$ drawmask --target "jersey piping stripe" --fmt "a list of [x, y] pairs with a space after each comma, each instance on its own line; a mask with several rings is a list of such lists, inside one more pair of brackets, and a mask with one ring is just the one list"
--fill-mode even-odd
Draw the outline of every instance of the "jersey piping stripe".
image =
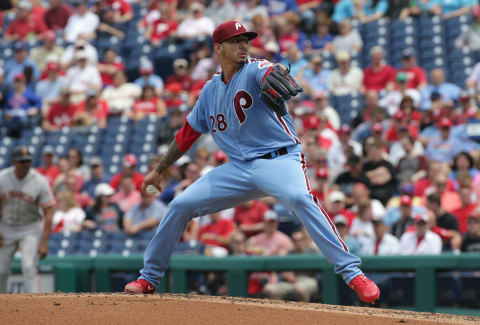
[[266, 77], [270, 72], [273, 66], [270, 66], [267, 70], [263, 77], [262, 76], [261, 85], [263, 85], [264, 80]]
[[302, 168], [306, 182], [307, 189], [311, 196], [313, 201], [317, 206], [319, 209], [322, 216], [326, 219], [335, 235], [345, 251], [349, 252], [348, 248], [343, 241], [339, 235], [337, 231], [335, 226], [329, 217], [327, 213], [319, 203], [317, 198], [311, 194], [310, 186], [306, 172], [306, 167], [305, 158], [303, 152], [299, 155], [301, 156], [301, 160]]
[[290, 137], [294, 140], [295, 144], [296, 144], [300, 143], [298, 139], [293, 136], [291, 132], [288, 128], [288, 127], [282, 117], [277, 114], [275, 114], [277, 118], [282, 125], [284, 129]]

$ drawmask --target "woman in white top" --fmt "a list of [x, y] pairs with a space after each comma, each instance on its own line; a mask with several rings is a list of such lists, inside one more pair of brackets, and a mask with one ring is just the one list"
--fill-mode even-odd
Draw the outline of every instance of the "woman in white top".
[[85, 212], [80, 208], [78, 203], [75, 199], [74, 194], [70, 191], [64, 191], [60, 192], [57, 196], [58, 204], [57, 209], [53, 216], [53, 228], [55, 232], [62, 231], [71, 231], [76, 232], [81, 231], [81, 227], [82, 223], [86, 217]]

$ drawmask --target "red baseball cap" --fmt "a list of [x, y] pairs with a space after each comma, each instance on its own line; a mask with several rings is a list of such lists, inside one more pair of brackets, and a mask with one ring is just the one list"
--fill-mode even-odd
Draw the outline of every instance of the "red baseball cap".
[[44, 32], [43, 35], [44, 40], [49, 40], [51, 41], [56, 39], [56, 35], [53, 31], [49, 30], [48, 30]]
[[136, 165], [137, 163], [137, 159], [135, 155], [133, 154], [126, 154], [124, 158], [123, 165], [126, 167], [131, 167]]
[[352, 132], [352, 128], [349, 125], [345, 124], [344, 125], [340, 125], [342, 126], [340, 127], [338, 133], [341, 135], [350, 134]]
[[398, 110], [394, 113], [393, 118], [395, 120], [400, 121], [406, 118], [406, 116], [405, 112], [401, 111], [402, 110]]
[[439, 127], [442, 128], [450, 128], [452, 127], [452, 123], [450, 119], [444, 117], [444, 118], [441, 119], [439, 123]]
[[474, 108], [469, 108], [466, 112], [466, 116], [469, 118], [476, 118], [478, 115], [478, 111]]
[[411, 206], [412, 204], [412, 200], [410, 196], [406, 195], [402, 195], [400, 199], [400, 204], [403, 205]]
[[328, 178], [328, 170], [325, 168], [318, 168], [316, 171], [316, 177], [319, 178], [324, 178], [324, 179]]
[[430, 219], [428, 215], [424, 213], [420, 213], [416, 215], [414, 219], [415, 222], [423, 221], [427, 223], [428, 223], [429, 219]]
[[384, 129], [382, 123], [377, 122], [372, 125], [372, 131], [375, 132], [383, 132]]
[[58, 64], [54, 62], [51, 62], [47, 64], [46, 69], [47, 72], [54, 71], [58, 71], [60, 67], [59, 64]]
[[228, 39], [238, 35], [245, 34], [249, 40], [254, 39], [258, 34], [254, 32], [248, 32], [244, 26], [240, 22], [234, 21], [227, 21], [217, 26], [213, 33], [213, 43], [221, 43]]
[[25, 75], [22, 73], [17, 73], [16, 75], [15, 73], [14, 80], [25, 80]]
[[309, 129], [307, 130], [316, 129], [320, 126], [320, 119], [315, 115], [310, 115], [304, 120], [303, 125], [304, 129]]
[[220, 150], [219, 150], [214, 153], [214, 160], [217, 162], [223, 161], [227, 158], [224, 152]]

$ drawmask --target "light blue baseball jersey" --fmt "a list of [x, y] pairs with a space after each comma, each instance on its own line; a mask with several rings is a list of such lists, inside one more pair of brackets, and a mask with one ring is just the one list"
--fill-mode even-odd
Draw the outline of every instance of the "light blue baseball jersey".
[[269, 68], [273, 66], [268, 60], [251, 59], [226, 83], [222, 80], [222, 74], [215, 74], [211, 80], [206, 83], [194, 108], [187, 117], [187, 121], [194, 130], [200, 133], [211, 133], [216, 143], [230, 159], [245, 161], [253, 159], [281, 148], [299, 144], [299, 140], [293, 126], [292, 120], [289, 114], [280, 117], [276, 114], [266, 105], [261, 97], [261, 83]]

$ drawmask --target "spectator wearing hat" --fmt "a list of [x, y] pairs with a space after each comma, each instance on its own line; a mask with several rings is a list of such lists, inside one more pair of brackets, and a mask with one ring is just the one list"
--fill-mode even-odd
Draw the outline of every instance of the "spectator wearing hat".
[[[388, 131], [387, 129], [386, 140], [391, 143], [399, 140], [401, 136], [404, 136], [408, 134], [412, 135], [415, 139], [418, 138], [419, 132], [420, 132], [418, 122], [412, 119], [412, 118], [405, 110], [401, 109], [396, 111], [391, 118], [391, 122]], [[395, 164], [398, 160], [398, 158], [395, 162], [391, 162]]]
[[422, 109], [429, 109], [431, 106], [431, 95], [434, 93], [439, 93], [444, 101], [449, 100], [458, 101], [460, 95], [461, 89], [457, 85], [445, 81], [445, 74], [443, 70], [444, 69], [436, 68], [430, 72], [431, 82], [422, 89], [421, 93], [422, 99], [422, 103], [421, 105]]
[[134, 102], [132, 109], [133, 110], [127, 114], [134, 120], [141, 120], [145, 118], [149, 115], [155, 116], [160, 118], [167, 116], [167, 107], [165, 101], [156, 95], [155, 89], [152, 85], [148, 84], [143, 87], [142, 92], [139, 99]]
[[180, 84], [181, 88], [180, 91], [190, 91], [192, 86], [193, 82], [189, 74], [188, 67], [188, 61], [183, 58], [179, 58], [174, 60], [173, 65], [174, 70], [174, 74], [169, 76], [166, 80], [166, 86], [176, 84]]
[[352, 223], [352, 222], [357, 215], [346, 208], [346, 198], [344, 193], [339, 191], [332, 191], [328, 196], [325, 201], [325, 207], [328, 213], [329, 218], [336, 215], [340, 214], [347, 218], [347, 225], [349, 229]]
[[145, 177], [140, 172], [136, 171], [137, 159], [134, 154], [126, 154], [123, 160], [123, 171], [118, 173], [114, 175], [109, 185], [116, 191], [118, 190], [122, 177], [125, 175], [131, 176], [137, 190], [141, 192], [141, 186]]
[[76, 96], [71, 100], [77, 103], [85, 99], [86, 93], [89, 91], [98, 91], [101, 89], [102, 85], [101, 77], [97, 67], [89, 63], [88, 58], [88, 54], [84, 51], [78, 51], [75, 55], [76, 64], [67, 70], [66, 77], [71, 93]]
[[100, 21], [98, 16], [94, 13], [88, 10], [88, 0], [75, 0], [73, 4], [75, 10], [74, 14], [69, 17], [64, 32], [66, 42], [75, 42], [80, 35], [82, 35], [88, 40], [94, 38], [95, 34], [95, 31], [98, 27]]
[[334, 182], [335, 186], [338, 186], [341, 192], [345, 193], [347, 202], [349, 203], [349, 205], [353, 203], [352, 192], [353, 188], [356, 183], [361, 183], [368, 184], [368, 180], [362, 172], [363, 168], [361, 158], [357, 155], [353, 154], [348, 157], [346, 164], [346, 170], [337, 176]]
[[55, 179], [60, 173], [60, 169], [58, 167], [55, 163], [55, 153], [53, 147], [50, 145], [46, 145], [42, 151], [42, 165], [36, 170], [45, 177], [48, 181], [51, 187]]
[[363, 72], [361, 69], [355, 66], [351, 66], [350, 61], [350, 56], [347, 51], [341, 50], [336, 52], [336, 56], [335, 56], [338, 66], [338, 68], [332, 71], [328, 78], [327, 87], [330, 93], [336, 96], [340, 96], [350, 94], [356, 91], [361, 91], [362, 88]]
[[28, 68], [32, 70], [32, 74], [27, 81], [29, 83], [38, 80], [40, 73], [37, 66], [35, 62], [28, 57], [28, 46], [25, 42], [18, 41], [13, 44], [13, 58], [9, 59], [3, 67], [5, 76], [6, 83], [12, 83], [15, 76], [22, 73], [25, 73], [25, 69]]
[[407, 195], [402, 195], [400, 198], [400, 204], [398, 208], [399, 215], [399, 219], [392, 224], [390, 228], [390, 233], [396, 237], [396, 238], [400, 239], [407, 229], [409, 229], [414, 223], [414, 212], [412, 206], [412, 200], [411, 196]]
[[205, 11], [205, 15], [213, 20], [215, 26], [220, 24], [226, 21], [234, 20], [237, 14], [236, 9], [231, 0], [213, 0], [210, 4]]
[[360, 253], [361, 248], [361, 244], [353, 237], [349, 235], [349, 232], [347, 224], [348, 224], [347, 218], [343, 215], [341, 214], [337, 214], [339, 215], [334, 216], [333, 221], [338, 232], [348, 249], [352, 254], [359, 255]]
[[244, 233], [248, 238], [259, 233], [264, 230], [264, 215], [267, 210], [269, 210], [268, 206], [264, 203], [260, 201], [256, 200], [252, 200], [241, 204], [235, 207], [234, 212], [233, 219], [238, 229]]
[[166, 213], [167, 207], [153, 196], [141, 194], [140, 202], [126, 212], [123, 221], [123, 230], [129, 235], [133, 236], [140, 233], [145, 233], [154, 231]]
[[90, 174], [91, 176], [89, 180], [83, 183], [81, 190], [81, 192], [87, 194], [91, 198], [95, 198], [95, 190], [96, 186], [102, 183], [108, 183], [108, 178], [105, 176], [103, 163], [100, 157], [94, 156], [89, 160]]
[[77, 105], [73, 104], [70, 99], [71, 91], [66, 87], [61, 90], [61, 95], [59, 100], [52, 103], [49, 108], [44, 114], [42, 122], [42, 128], [47, 131], [56, 131], [60, 130], [65, 127], [71, 126], [73, 118], [77, 108]]
[[363, 44], [362, 40], [360, 35], [356, 29], [352, 29], [351, 23], [349, 20], [345, 20], [339, 23], [339, 31], [340, 31], [339, 35], [335, 36], [332, 43], [333, 49], [335, 51], [344, 51], [348, 53], [355, 51], [361, 51]]
[[218, 246], [227, 249], [229, 244], [231, 235], [235, 232], [235, 225], [232, 220], [227, 218], [223, 217], [221, 212], [217, 212], [209, 215], [210, 221], [206, 224], [201, 227], [199, 234], [199, 238], [202, 243], [207, 246]]
[[114, 76], [114, 84], [105, 88], [101, 94], [101, 98], [107, 102], [109, 109], [109, 114], [115, 114], [119, 115], [124, 114], [131, 112], [134, 103], [136, 99], [140, 97], [142, 91], [140, 87], [133, 83], [128, 82], [125, 73], [122, 71], [117, 71]]
[[32, 4], [27, 0], [20, 0], [17, 4], [15, 19], [9, 24], [5, 32], [5, 38], [10, 41], [25, 40], [27, 36], [32, 35], [38, 38], [42, 39], [42, 33], [48, 29], [42, 19], [38, 19], [32, 15]]
[[462, 252], [476, 252], [476, 253], [480, 252], [480, 212], [477, 207], [468, 218], [467, 228], [468, 230], [463, 239], [461, 249]]
[[117, 205], [111, 201], [111, 198], [116, 191], [111, 186], [106, 183], [101, 183], [96, 186], [94, 193], [95, 197], [95, 203], [86, 210], [86, 218], [82, 225], [82, 229], [101, 229], [108, 232], [117, 232], [121, 230], [123, 226], [123, 213]]
[[30, 58], [35, 62], [37, 66], [40, 71], [44, 71], [46, 67], [48, 62], [58, 62], [62, 56], [64, 51], [63, 47], [56, 44], [56, 36], [54, 32], [50, 30], [43, 32], [43, 40], [42, 45], [33, 48], [30, 53]]
[[69, 17], [73, 14], [73, 10], [69, 5], [65, 4], [60, 0], [50, 0], [50, 6], [46, 11], [43, 17], [45, 23], [48, 29], [53, 31], [62, 30], [66, 27]]
[[329, 184], [328, 177], [328, 170], [324, 168], [318, 168], [315, 174], [316, 184], [315, 189], [311, 190], [311, 194], [315, 197], [323, 204], [331, 191]]
[[414, 51], [410, 48], [408, 48], [403, 51], [402, 56], [402, 63], [403, 67], [399, 69], [399, 72], [404, 72], [407, 76], [407, 81], [406, 85], [407, 89], [416, 89], [420, 91], [428, 84], [428, 80], [427, 75], [424, 69], [417, 65]]
[[98, 69], [100, 73], [102, 79], [102, 83], [104, 87], [114, 85], [114, 75], [119, 71], [124, 71], [125, 68], [123, 62], [121, 62], [121, 59], [117, 54], [115, 50], [111, 48], [107, 48], [104, 52], [104, 60], [98, 64]]
[[472, 178], [468, 172], [460, 172], [458, 175], [459, 183], [460, 185], [458, 191], [461, 201], [461, 207], [451, 212], [455, 217], [457, 219], [459, 228], [458, 229], [461, 234], [464, 234], [467, 230], [467, 222], [469, 217], [478, 206], [478, 201], [477, 194], [473, 192], [472, 183]]
[[35, 89], [35, 93], [39, 96], [43, 103], [43, 110], [48, 109], [51, 103], [59, 99], [63, 88], [68, 87], [67, 82], [65, 77], [60, 75], [60, 65], [57, 63], [51, 62], [46, 65], [46, 72], [47, 78], [39, 81], [36, 85]]
[[192, 2], [189, 7], [190, 15], [179, 24], [176, 34], [176, 36], [180, 38], [185, 40], [189, 40], [201, 36], [211, 36], [215, 28], [215, 23], [211, 18], [204, 15], [205, 7], [202, 3], [198, 2]]
[[366, 141], [369, 137], [376, 136], [374, 137], [383, 143], [383, 131], [388, 124], [387, 114], [385, 110], [381, 107], [377, 107], [371, 112], [370, 119], [365, 121], [358, 125], [352, 133], [352, 138], [357, 141], [360, 142]]
[[146, 39], [149, 39], [152, 44], [158, 46], [165, 40], [175, 35], [178, 28], [178, 23], [175, 19], [172, 8], [169, 4], [161, 1], [158, 5], [159, 15], [152, 23], [146, 25], [145, 35]]
[[372, 90], [379, 91], [386, 89], [387, 90], [393, 90], [395, 81], [396, 73], [395, 69], [391, 65], [386, 64], [385, 59], [385, 53], [383, 48], [379, 46], [373, 46], [370, 51], [371, 61], [371, 65], [364, 69], [363, 85], [366, 91]]
[[402, 72], [398, 72], [396, 76], [396, 83], [394, 89], [388, 92], [379, 102], [379, 106], [384, 107], [388, 111], [389, 115], [393, 116], [399, 108], [404, 98], [409, 97], [413, 102], [413, 107], [420, 107], [421, 98], [421, 94], [417, 89], [407, 88], [408, 77], [406, 73]]
[[92, 90], [88, 90], [86, 94], [86, 99], [78, 105], [73, 117], [72, 125], [77, 126], [89, 126], [96, 125], [103, 130], [107, 125], [107, 117], [109, 113], [109, 109], [107, 104], [104, 100], [100, 100], [96, 91]]
[[414, 231], [405, 232], [400, 239], [400, 249], [399, 251], [400, 255], [437, 255], [441, 253], [442, 249], [442, 241], [439, 235], [431, 231], [431, 217], [426, 213], [421, 214], [417, 214], [414, 219], [415, 229]]
[[324, 92], [326, 96], [328, 78], [331, 72], [330, 70], [323, 68], [323, 59], [319, 56], [312, 56], [308, 65], [306, 65], [299, 70], [297, 77], [299, 81], [305, 89], [305, 91], [311, 93], [315, 100], [315, 94], [322, 92]]
[[459, 36], [455, 39], [455, 44], [457, 48], [468, 48], [473, 51], [477, 51], [480, 50], [480, 31], [478, 27], [480, 24], [480, 5], [477, 5], [472, 8], [472, 16], [474, 19], [473, 24], [469, 25], [467, 29], [461, 32]]
[[134, 83], [138, 86], [142, 88], [147, 85], [153, 86], [157, 95], [159, 95], [163, 92], [164, 88], [164, 83], [161, 77], [154, 74], [154, 69], [153, 64], [150, 60], [146, 59], [140, 59], [140, 66], [139, 70], [140, 74], [140, 77], [136, 79]]
[[374, 236], [370, 242], [362, 248], [362, 254], [365, 255], [386, 256], [391, 255], [398, 255], [399, 253], [400, 243], [398, 238], [388, 232], [388, 226], [384, 222], [382, 218], [377, 218], [373, 217], [372, 221], [374, 232]]
[[96, 67], [98, 63], [98, 56], [97, 49], [89, 43], [83, 35], [80, 35], [76, 41], [71, 45], [66, 48], [60, 60], [62, 67], [66, 69], [76, 64], [76, 54], [79, 52], [86, 53], [87, 59], [90, 64]]

